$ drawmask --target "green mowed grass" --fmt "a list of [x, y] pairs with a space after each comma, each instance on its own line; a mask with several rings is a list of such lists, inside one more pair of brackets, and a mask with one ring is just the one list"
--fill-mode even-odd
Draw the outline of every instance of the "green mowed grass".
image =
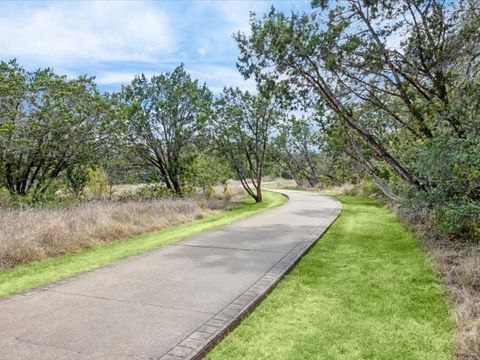
[[271, 192], [264, 192], [264, 202], [257, 204], [253, 203], [250, 198], [242, 205], [196, 220], [157, 231], [148, 233], [100, 246], [54, 258], [19, 266], [0, 273], [0, 298], [35, 287], [102, 266], [117, 260], [153, 249], [182, 239], [232, 222], [259, 212], [285, 203], [287, 199], [283, 195]]
[[365, 198], [353, 197], [339, 197], [343, 204], [343, 210], [336, 222], [294, 269], [262, 303], [230, 334], [209, 354], [208, 359], [303, 359], [430, 359], [434, 360], [451, 359], [453, 352], [453, 327], [443, 290], [432, 270], [418, 241], [396, 218], [389, 210]]

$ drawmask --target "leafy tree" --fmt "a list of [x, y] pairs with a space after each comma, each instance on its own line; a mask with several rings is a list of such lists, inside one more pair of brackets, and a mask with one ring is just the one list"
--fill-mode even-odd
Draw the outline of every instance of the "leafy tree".
[[292, 14], [290, 18], [283, 14], [272, 11], [262, 20], [252, 19], [251, 25], [252, 31], [250, 35], [238, 34], [237, 39], [241, 52], [239, 68], [242, 73], [247, 76], [255, 75], [258, 81], [272, 80], [281, 85], [287, 87], [289, 91], [299, 91], [301, 96], [306, 92], [314, 91], [317, 96], [350, 127], [360, 134], [373, 150], [396, 170], [398, 174], [410, 183], [421, 188], [420, 182], [382, 146], [370, 131], [364, 127], [360, 119], [352, 113], [350, 106], [351, 97], [344, 87], [338, 86], [338, 69], [330, 53], [337, 44], [342, 33], [348, 27], [348, 23], [333, 24], [322, 31], [322, 21], [317, 20], [316, 15], [305, 15]]
[[284, 116], [278, 105], [276, 98], [263, 92], [257, 95], [230, 88], [224, 90], [216, 103], [216, 114], [211, 123], [211, 131], [218, 147], [219, 152], [224, 154], [232, 166], [247, 193], [257, 202], [262, 202], [261, 186], [264, 169], [271, 146], [271, 142], [275, 126]]
[[56, 75], [51, 69], [43, 69], [32, 72], [26, 71], [14, 61], [0, 63], [0, 178], [11, 194], [24, 195], [31, 191], [32, 195], [45, 193], [54, 180], [64, 171], [75, 166], [92, 162], [100, 151], [108, 136], [109, 122], [109, 101], [98, 92], [92, 79], [84, 76], [70, 80], [63, 76]]
[[[272, 80], [300, 94], [313, 93], [372, 149], [375, 155], [387, 163], [399, 177], [420, 190], [424, 190], [429, 186], [426, 179], [415, 173], [387, 148], [365, 123], [361, 113], [355, 111], [356, 104], [367, 103], [383, 116], [387, 116], [394, 125], [408, 131], [412, 137], [421, 142], [433, 137], [438, 129], [449, 131], [456, 136], [463, 137], [468, 128], [453, 112], [453, 100], [461, 94], [451, 88], [452, 80], [451, 65], [459, 52], [466, 54], [465, 62], [475, 67], [476, 55], [464, 50], [479, 43], [477, 34], [465, 36], [458, 18], [465, 15], [468, 9], [450, 9], [441, 1], [398, 1], [366, 2], [350, 0], [342, 4], [314, 2], [318, 10], [308, 14], [294, 14], [287, 16], [273, 10], [262, 19], [252, 18], [251, 26], [252, 32], [248, 35], [240, 34], [236, 36], [241, 52], [239, 68], [245, 76], [255, 76], [259, 81]], [[389, 45], [406, 33], [408, 37], [399, 45]]]
[[[372, 1], [348, 0], [344, 2], [313, 1], [314, 9], [309, 13], [287, 15], [273, 10], [261, 18], [252, 15], [250, 33], [235, 36], [241, 51], [238, 67], [246, 77], [254, 77], [261, 84], [271, 84], [298, 99], [308, 98], [325, 105], [329, 119], [335, 120], [335, 137], [329, 137], [340, 151], [349, 154], [391, 199], [409, 198], [429, 208], [440, 209], [446, 204], [469, 203], [472, 209], [477, 209], [480, 192], [477, 174], [480, 167], [473, 154], [479, 153], [480, 116], [479, 77], [480, 72], [479, 37], [480, 14], [475, 2], [466, 1], [450, 2], [431, 0]], [[461, 230], [466, 233], [475, 233], [467, 217], [476, 212], [463, 209], [456, 219], [465, 218], [468, 230]], [[453, 214], [450, 208], [442, 214]]]
[[156, 169], [160, 178], [165, 184], [168, 189], [173, 191], [178, 195], [182, 195], [185, 178], [195, 158], [196, 148], [202, 138], [201, 133], [205, 122], [211, 114], [211, 108], [212, 94], [205, 85], [200, 85], [197, 80], [193, 80], [181, 65], [169, 73], [153, 76], [149, 81], [143, 74], [135, 78], [131, 84], [123, 89], [122, 96], [126, 120], [126, 133], [125, 140], [129, 149], [147, 165]]
[[331, 182], [336, 180], [335, 174], [329, 166], [331, 161], [325, 157], [322, 147], [325, 142], [322, 137], [322, 133], [318, 127], [315, 130], [315, 125], [316, 121], [303, 117], [299, 117], [292, 116], [284, 123], [278, 125], [279, 130], [274, 142], [275, 148], [274, 156], [281, 165], [290, 173], [297, 183], [303, 185], [315, 186], [321, 182], [326, 178]]

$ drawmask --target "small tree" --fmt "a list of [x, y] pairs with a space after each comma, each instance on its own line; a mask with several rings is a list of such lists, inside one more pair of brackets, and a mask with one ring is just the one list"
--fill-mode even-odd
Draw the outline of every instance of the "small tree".
[[104, 169], [100, 168], [89, 168], [86, 172], [87, 176], [87, 180], [86, 185], [88, 192], [92, 197], [97, 199], [104, 198], [111, 195], [111, 189], [109, 181], [108, 175]]
[[127, 119], [126, 140], [128, 146], [145, 164], [155, 168], [168, 189], [173, 191], [178, 195], [182, 195], [185, 177], [194, 160], [195, 148], [205, 121], [211, 113], [211, 93], [205, 85], [199, 85], [198, 80], [192, 80], [182, 65], [176, 68], [173, 72], [154, 76], [149, 81], [143, 74], [135, 78], [131, 84], [123, 89], [122, 97], [127, 108], [126, 115]]
[[265, 94], [253, 95], [248, 92], [242, 92], [238, 89], [224, 89], [224, 91], [216, 103], [216, 114], [211, 124], [212, 135], [220, 151], [230, 162], [245, 190], [256, 202], [262, 202], [261, 184], [267, 155], [270, 150], [270, 145], [275, 125], [282, 118], [283, 114], [278, 108], [274, 98]]

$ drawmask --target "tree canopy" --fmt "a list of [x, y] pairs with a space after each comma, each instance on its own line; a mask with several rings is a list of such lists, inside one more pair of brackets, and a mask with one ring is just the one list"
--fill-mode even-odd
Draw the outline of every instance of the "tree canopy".
[[0, 165], [1, 181], [13, 194], [24, 195], [28, 192], [41, 193], [47, 190], [52, 181], [64, 171], [81, 164], [88, 164], [98, 156], [107, 138], [110, 120], [108, 99], [98, 92], [92, 78], [82, 77], [70, 80], [63, 76], [56, 75], [51, 69], [46, 69], [29, 72], [25, 70], [14, 61], [0, 63]]
[[262, 201], [261, 183], [267, 158], [271, 149], [271, 143], [276, 125], [280, 123], [284, 115], [282, 111], [278, 109], [278, 105], [275, 98], [271, 94], [263, 93], [256, 95], [230, 88], [224, 91], [216, 102], [215, 115], [212, 119], [210, 126], [212, 137], [216, 143], [218, 149], [230, 162], [247, 193], [258, 202]]
[[480, 195], [478, 143], [480, 129], [479, 104], [479, 32], [472, 29], [480, 24], [480, 14], [474, 2], [447, 3], [440, 1], [396, 1], [366, 2], [358, 0], [349, 0], [342, 3], [315, 1], [313, 12], [284, 14], [273, 9], [262, 17], [251, 16], [251, 33], [235, 35], [241, 52], [237, 66], [244, 76], [255, 78], [258, 83], [273, 84], [291, 97], [326, 106], [328, 121], [336, 122], [339, 149], [357, 161], [388, 197], [398, 200], [410, 194], [420, 206], [435, 207], [441, 214], [462, 203], [465, 208], [463, 214], [470, 219], [467, 232], [476, 232], [474, 223], [478, 217]]
[[204, 125], [211, 112], [212, 93], [205, 85], [200, 85], [197, 80], [193, 80], [181, 65], [169, 73], [163, 74], [147, 79], [143, 74], [135, 78], [131, 85], [126, 86], [122, 91], [122, 99], [128, 107], [126, 113], [126, 143], [138, 157], [143, 160], [145, 165], [154, 167], [167, 188], [180, 195], [184, 192], [182, 188], [188, 168], [193, 163]]

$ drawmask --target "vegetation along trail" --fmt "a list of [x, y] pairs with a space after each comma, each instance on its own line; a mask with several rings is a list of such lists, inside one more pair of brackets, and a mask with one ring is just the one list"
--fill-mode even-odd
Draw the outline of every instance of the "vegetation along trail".
[[[480, 30], [480, 0], [379, 0], [148, 1], [62, 2], [47, 0], [33, 4], [9, 0], [0, 2], [0, 326], [0, 359], [152, 359], [175, 360], [208, 356], [212, 359], [347, 359], [431, 359], [480, 360]], [[314, 243], [339, 213], [340, 202], [344, 205], [342, 214], [322, 240]], [[265, 188], [287, 189], [290, 200]], [[275, 287], [283, 275], [292, 269], [287, 278]], [[266, 291], [273, 291], [262, 304]]]

